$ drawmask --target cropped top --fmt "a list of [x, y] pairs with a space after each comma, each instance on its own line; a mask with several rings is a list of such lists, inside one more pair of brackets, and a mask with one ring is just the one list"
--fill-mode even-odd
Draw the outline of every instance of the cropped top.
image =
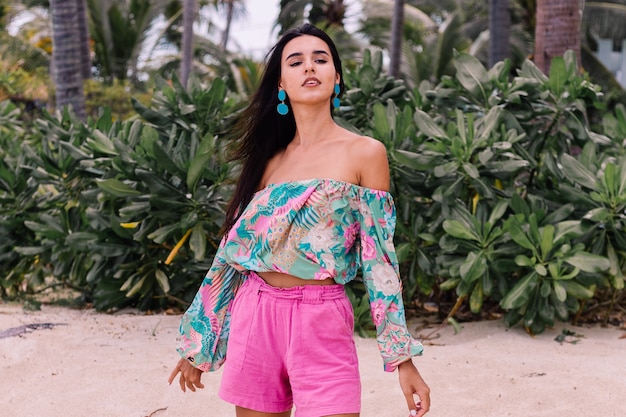
[[230, 305], [237, 291], [250, 271], [261, 272], [274, 271], [288, 274], [304, 279], [321, 280], [331, 278], [338, 284], [345, 284], [356, 278], [359, 267], [369, 297], [371, 313], [376, 329], [377, 341], [386, 371], [393, 371], [400, 363], [423, 352], [422, 344], [412, 338], [407, 328], [397, 261], [393, 240], [396, 219], [394, 201], [388, 192], [370, 189], [350, 183], [332, 179], [312, 179], [272, 184], [257, 192], [231, 229], [222, 239], [212, 264], [190, 306], [181, 318], [178, 353], [204, 372], [218, 369], [226, 359], [226, 350], [230, 325]]

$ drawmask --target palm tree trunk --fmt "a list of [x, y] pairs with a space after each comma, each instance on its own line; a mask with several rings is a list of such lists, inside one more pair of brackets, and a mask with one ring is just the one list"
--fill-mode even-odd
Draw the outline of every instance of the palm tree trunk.
[[183, 7], [183, 25], [182, 48], [182, 54], [180, 74], [180, 78], [182, 85], [186, 88], [193, 60], [193, 26], [195, 14], [195, 0], [184, 0]]
[[404, 14], [404, 0], [394, 0], [394, 6], [392, 20], [392, 26], [390, 52], [390, 67], [389, 72], [391, 76], [398, 78], [400, 73], [400, 68], [402, 41]]
[[81, 38], [77, 15], [77, 0], [50, 0], [50, 10], [53, 33], [53, 69], [56, 92], [56, 105], [57, 109], [70, 105], [77, 116], [81, 119], [85, 119], [85, 100], [83, 87], [82, 68], [80, 51], [81, 47], [80, 42]]
[[535, 48], [534, 57], [535, 63], [544, 73], [548, 73], [552, 59], [557, 56], [561, 56], [568, 50], [574, 50], [578, 58], [579, 66], [580, 64], [580, 30], [581, 18], [579, 0], [537, 0], [536, 26], [535, 33]]
[[226, 0], [227, 5], [227, 9], [226, 24], [222, 39], [221, 45], [221, 49], [224, 53], [226, 51], [229, 38], [230, 31], [233, 18], [234, 6], [234, 0]]
[[490, 35], [489, 52], [489, 67], [491, 67], [496, 63], [510, 57], [510, 32], [511, 18], [509, 8], [509, 0], [490, 0], [489, 21], [489, 31]]
[[82, 68], [81, 72], [83, 79], [91, 79], [91, 59], [89, 39], [90, 41], [87, 13], [86, 0], [77, 0], [77, 15], [80, 37], [81, 35], [80, 46], [80, 60]]

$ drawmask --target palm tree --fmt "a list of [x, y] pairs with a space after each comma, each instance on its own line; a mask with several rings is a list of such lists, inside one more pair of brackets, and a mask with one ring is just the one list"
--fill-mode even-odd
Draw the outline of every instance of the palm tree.
[[[460, 13], [452, 11], [446, 17], [433, 15], [434, 19], [421, 9], [409, 4], [405, 4], [403, 14], [403, 28], [402, 59], [400, 74], [411, 86], [418, 86], [422, 80], [436, 81], [446, 74], [451, 74], [452, 70], [451, 59], [455, 50], [466, 51], [472, 42], [461, 32], [463, 22]], [[359, 33], [369, 40], [372, 45], [387, 50], [391, 42], [390, 37], [394, 5], [390, 2], [375, 0], [364, 1], [364, 16]]]
[[223, 0], [227, 9], [226, 16], [226, 22], [225, 27], [222, 38], [221, 47], [223, 51], [226, 51], [230, 33], [232, 21], [233, 21], [235, 6], [235, 0]]
[[138, 70], [139, 56], [149, 31], [155, 22], [172, 0], [87, 0], [88, 9], [90, 20], [90, 31], [94, 44], [96, 69], [98, 74], [106, 80], [118, 79], [123, 80], [129, 79], [135, 83], [138, 83]]
[[91, 78], [91, 73], [92, 67], [90, 47], [90, 38], [87, 13], [86, 0], [77, 0], [77, 12], [78, 28], [80, 36], [80, 48], [81, 75], [84, 80]]
[[621, 48], [623, 57], [626, 52], [623, 44], [626, 40], [626, 0], [606, 0], [601, 2], [586, 2], [583, 12], [583, 22], [581, 56], [583, 66], [589, 73], [591, 78], [597, 83], [601, 85], [604, 91], [617, 93], [623, 102], [626, 95], [624, 89], [626, 78], [626, 71], [621, 67], [622, 74], [621, 85], [614, 75], [620, 65], [612, 60], [601, 60], [599, 54], [592, 52], [601, 49], [600, 42], [608, 43], [610, 53]]
[[394, 0], [394, 5], [392, 21], [391, 33], [390, 56], [390, 61], [389, 74], [398, 79], [400, 72], [401, 53], [402, 43], [402, 35], [404, 23], [404, 0]]
[[338, 26], [343, 27], [347, 7], [343, 0], [281, 0], [279, 14], [275, 26], [280, 26], [279, 35], [291, 28], [300, 25], [306, 20], [313, 24], [321, 27], [326, 30], [331, 26]]
[[490, 0], [489, 21], [489, 67], [491, 67], [497, 62], [510, 57], [510, 35], [511, 17], [509, 9], [509, 0]]
[[80, 33], [78, 18], [78, 0], [50, 0], [50, 10], [53, 32], [53, 62], [52, 69], [56, 92], [56, 108], [62, 108], [69, 104], [79, 118], [84, 119], [85, 115], [85, 99], [83, 85], [81, 57], [80, 52], [82, 48], [80, 43], [83, 38]]
[[183, 24], [182, 47], [182, 54], [180, 76], [181, 84], [185, 87], [187, 87], [187, 83], [191, 69], [193, 58], [193, 39], [194, 33], [193, 28], [196, 4], [195, 0], [184, 0], [183, 7]]
[[[458, 15], [459, 23], [458, 33], [471, 42], [466, 52], [470, 53], [482, 61], [484, 65], [490, 66], [494, 63], [507, 57], [511, 59], [514, 67], [519, 65], [533, 52], [534, 19], [535, 13], [534, 0], [408, 0], [409, 3], [425, 12], [436, 22], [444, 22], [453, 13]], [[492, 60], [490, 58], [490, 47], [504, 48], [502, 53]], [[495, 28], [496, 34], [491, 35], [491, 24], [499, 23]], [[527, 19], [532, 19], [532, 31], [531, 29]], [[508, 29], [508, 33], [498, 33]], [[509, 44], [505, 45], [508, 38]], [[494, 16], [497, 20], [493, 21]]]
[[548, 73], [553, 57], [561, 56], [568, 50], [574, 50], [580, 63], [581, 39], [581, 15], [579, 5], [579, 0], [537, 0], [536, 24], [535, 33], [535, 47], [534, 60], [536, 65], [544, 72]]
[[357, 42], [352, 35], [347, 32], [345, 28], [345, 20], [348, 7], [344, 0], [280, 0], [280, 10], [274, 26], [279, 28], [279, 36], [289, 29], [298, 26], [307, 21], [325, 30], [333, 40], [343, 60], [348, 63], [360, 55], [362, 48]]
[[[161, 70], [165, 74], [170, 73], [174, 67], [182, 71], [182, 59], [191, 59], [188, 64], [190, 73], [192, 68], [201, 68], [204, 61], [218, 61], [230, 54], [227, 49], [232, 22], [246, 13], [243, 0], [194, 0], [194, 8], [195, 12], [185, 15], [187, 8], [187, 0], [178, 1], [174, 0], [165, 7], [163, 15], [167, 22], [158, 36], [161, 40], [160, 44], [182, 52], [171, 57]], [[185, 33], [191, 34], [191, 26], [196, 18], [206, 30], [204, 34], [193, 33], [192, 48], [184, 42]], [[225, 28], [218, 27], [212, 16], [223, 16], [225, 11]], [[185, 48], [189, 48], [186, 53], [189, 58], [185, 58]], [[215, 41], [215, 37], [221, 37], [221, 41]]]
[[626, 20], [626, 0], [606, 0], [602, 1], [586, 1], [584, 5], [583, 16], [583, 26], [585, 34], [594, 35], [603, 38], [612, 39], [615, 44], [621, 44], [626, 37], [626, 25], [624, 24]]

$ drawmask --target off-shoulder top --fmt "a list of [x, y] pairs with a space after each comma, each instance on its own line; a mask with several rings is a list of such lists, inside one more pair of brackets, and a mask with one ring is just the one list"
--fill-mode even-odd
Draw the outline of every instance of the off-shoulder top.
[[332, 277], [337, 284], [345, 284], [356, 278], [359, 267], [369, 298], [372, 318], [376, 328], [377, 340], [386, 371], [393, 371], [401, 363], [423, 352], [422, 344], [413, 338], [407, 329], [397, 260], [393, 240], [396, 219], [393, 198], [388, 192], [372, 189], [333, 179], [312, 179], [271, 184], [257, 192], [231, 229], [222, 239], [212, 264], [190, 306], [182, 316], [178, 352], [203, 371], [217, 370], [226, 359], [226, 350], [230, 325], [229, 305], [250, 271], [262, 272], [273, 271], [285, 273], [304, 279], [322, 280]]

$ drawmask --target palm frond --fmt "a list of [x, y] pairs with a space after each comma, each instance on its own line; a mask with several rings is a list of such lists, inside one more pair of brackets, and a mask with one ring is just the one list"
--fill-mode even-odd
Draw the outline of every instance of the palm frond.
[[9, 66], [16, 65], [28, 72], [33, 72], [40, 68], [48, 68], [50, 61], [49, 55], [44, 51], [32, 45], [24, 39], [18, 36], [10, 36], [8, 33], [0, 31], [0, 57], [3, 62]]
[[434, 75], [437, 79], [441, 79], [442, 76], [449, 73], [451, 60], [455, 49], [465, 49], [463, 43], [466, 42], [460, 35], [462, 23], [458, 13], [452, 13], [440, 27], [439, 30], [439, 35], [437, 38], [437, 43], [435, 55], [435, 62]]
[[[363, 15], [358, 32], [367, 39], [374, 46], [385, 49], [389, 47], [391, 22], [393, 11], [393, 3], [377, 0], [365, 0], [363, 3]], [[415, 45], [419, 45], [424, 39], [437, 30], [437, 24], [432, 20], [428, 14], [413, 6], [405, 4], [404, 11], [404, 39]]]
[[601, 38], [605, 38], [612, 39], [616, 42], [620, 42], [626, 38], [626, 0], [613, 0], [615, 1], [593, 2], [586, 2], [583, 12], [583, 22], [584, 30], [589, 30], [597, 36]]

